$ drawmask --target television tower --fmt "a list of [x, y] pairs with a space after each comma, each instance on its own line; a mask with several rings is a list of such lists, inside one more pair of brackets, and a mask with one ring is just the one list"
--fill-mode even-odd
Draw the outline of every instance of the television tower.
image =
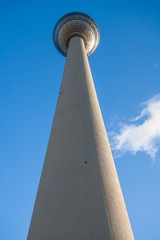
[[39, 186], [34, 208], [27, 240], [133, 240], [134, 238], [122, 193], [113, 159], [96, 93], [89, 64], [87, 55], [92, 54], [98, 45], [100, 36], [98, 28], [93, 19], [84, 13], [77, 12], [73, 12], [62, 17], [58, 22], [55, 27], [53, 36], [55, 45], [58, 50], [62, 55], [67, 56], [66, 61], [63, 78], [60, 90], [55, 114]]

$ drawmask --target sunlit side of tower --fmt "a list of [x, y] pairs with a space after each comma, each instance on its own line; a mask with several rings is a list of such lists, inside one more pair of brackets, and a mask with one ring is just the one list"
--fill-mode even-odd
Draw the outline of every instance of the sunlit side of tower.
[[86, 14], [75, 12], [66, 15], [59, 20], [54, 29], [54, 42], [56, 47], [63, 55], [67, 57], [56, 109], [45, 160], [41, 177], [27, 240], [132, 240], [134, 239], [118, 178], [110, 148], [96, 93], [88, 60], [88, 56], [97, 48], [99, 41], [99, 31], [95, 22]]

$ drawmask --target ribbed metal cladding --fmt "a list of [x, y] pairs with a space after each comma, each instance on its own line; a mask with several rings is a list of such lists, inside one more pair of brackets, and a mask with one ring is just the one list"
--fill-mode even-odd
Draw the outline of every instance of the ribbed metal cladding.
[[56, 47], [61, 54], [65, 56], [67, 55], [68, 45], [69, 42], [72, 37], [77, 36], [81, 37], [83, 40], [85, 44], [86, 52], [88, 56], [92, 54], [95, 50], [99, 44], [100, 36], [99, 30], [96, 24], [92, 18], [86, 14], [79, 12], [74, 12], [67, 14], [61, 18], [60, 19], [57, 23], [54, 29], [53, 35], [53, 39]]

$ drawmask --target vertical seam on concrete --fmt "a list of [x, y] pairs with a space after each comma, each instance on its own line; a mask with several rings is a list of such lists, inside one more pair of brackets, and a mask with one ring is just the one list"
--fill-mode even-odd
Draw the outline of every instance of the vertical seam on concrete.
[[[90, 114], [92, 123], [93, 125], [93, 130], [94, 128], [96, 138], [95, 139], [95, 143], [97, 140], [98, 145], [100, 145], [100, 143], [98, 137], [98, 133], [96, 125], [94, 119], [94, 109], [91, 108], [93, 108], [91, 103], [91, 99], [90, 99], [91, 97], [88, 84], [90, 80], [92, 86], [90, 86], [94, 88], [91, 88], [95, 90], [93, 79], [92, 76], [90, 69], [89, 60], [88, 62], [88, 58], [85, 54], [86, 61], [87, 59], [87, 64], [89, 68], [90, 74], [91, 77], [86, 79], [86, 85], [87, 89], [86, 89], [88, 93], [89, 107]], [[108, 215], [110, 223], [112, 233], [113, 237], [114, 240], [115, 240], [115, 239], [112, 223], [110, 215], [109, 208], [107, 204], [106, 198], [104, 192], [105, 192], [104, 189], [104, 185], [102, 179], [102, 177], [98, 174], [102, 188], [104, 200], [104, 204], [106, 205], [108, 211]], [[100, 107], [98, 101], [98, 100], [99, 99], [96, 99], [98, 104], [99, 109]], [[95, 97], [97, 98], [96, 91], [95, 92]], [[99, 169], [100, 171], [100, 166], [97, 162]], [[83, 55], [83, 52], [81, 48], [82, 53]]]
[[[96, 136], [95, 141], [96, 143], [96, 137], [98, 140], [98, 137], [96, 125], [94, 122], [93, 114], [94, 110], [93, 108], [92, 110], [92, 105], [91, 103], [89, 89], [88, 84], [88, 79], [87, 81], [86, 79], [86, 84], [87, 90], [86, 88], [86, 93], [88, 92], [87, 96], [88, 96], [89, 105], [89, 109], [92, 123], [93, 125], [93, 129], [95, 129], [95, 134]], [[107, 204], [106, 198], [104, 192], [105, 192], [104, 189], [104, 185], [102, 179], [102, 177], [97, 174], [97, 175], [99, 178], [101, 184], [102, 192], [103, 190], [104, 203], [106, 206], [107, 210], [110, 223], [111, 230], [113, 237], [114, 240], [115, 240], [115, 239], [112, 223], [110, 215], [109, 208]], [[94, 87], [94, 83], [92, 77], [92, 76], [91, 74], [91, 79], [90, 78], [89, 81], [91, 80], [92, 82], [92, 86]], [[84, 56], [87, 58], [87, 61], [89, 68], [90, 71], [90, 68], [87, 56]], [[100, 171], [100, 168], [99, 163], [97, 163], [97, 164]], [[98, 145], [100, 145], [99, 140], [98, 141]], [[97, 172], [97, 167], [96, 170]], [[99, 104], [98, 105], [99, 107]]]
[[[115, 238], [113, 228], [111, 219], [109, 209], [106, 198], [104, 192], [105, 192], [104, 189], [104, 185], [102, 179], [102, 177], [98, 177], [100, 178], [101, 186], [102, 186], [103, 196], [105, 200], [104, 202], [107, 208], [108, 212], [108, 214], [110, 222], [112, 232], [113, 236], [113, 239], [115, 240]], [[89, 111], [90, 109], [92, 123], [94, 127], [97, 140], [98, 144], [99, 145], [100, 145], [99, 141], [98, 136], [96, 125], [94, 122], [93, 114], [91, 114], [95, 111], [92, 110], [91, 104], [89, 104]], [[100, 170], [99, 162], [98, 165], [98, 166]], [[99, 174], [97, 175], [99, 176]], [[95, 140], [96, 142], [96, 139]]]

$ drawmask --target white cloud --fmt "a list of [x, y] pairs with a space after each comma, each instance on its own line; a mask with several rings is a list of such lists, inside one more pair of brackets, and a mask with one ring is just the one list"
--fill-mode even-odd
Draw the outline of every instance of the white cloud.
[[154, 66], [154, 69], [160, 69], [160, 63], [156, 63]]
[[131, 152], [129, 153], [135, 154], [138, 152], [144, 152], [149, 155], [152, 159], [154, 159], [160, 148], [160, 94], [152, 98], [146, 102], [141, 104], [143, 108], [141, 112], [138, 116], [131, 120], [131, 124], [125, 124], [121, 125], [119, 130], [117, 134], [115, 132], [112, 138], [111, 145], [113, 150], [120, 155], [121, 155], [126, 152]]

